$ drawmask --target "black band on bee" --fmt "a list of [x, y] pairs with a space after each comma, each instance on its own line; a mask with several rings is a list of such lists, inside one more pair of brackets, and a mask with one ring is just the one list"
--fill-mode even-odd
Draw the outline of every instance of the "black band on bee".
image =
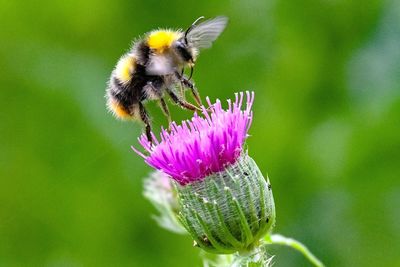
[[120, 82], [116, 77], [114, 77], [111, 82], [113, 83], [113, 86], [110, 86], [109, 93], [112, 97], [112, 98], [117, 100], [124, 108], [129, 109], [130, 106], [133, 105], [136, 101], [135, 97], [133, 93], [129, 88], [129, 84], [125, 85]]
[[150, 55], [150, 48], [147, 43], [143, 40], [144, 41], [139, 42], [136, 48], [137, 52], [136, 54], [138, 63], [144, 66], [148, 63]]

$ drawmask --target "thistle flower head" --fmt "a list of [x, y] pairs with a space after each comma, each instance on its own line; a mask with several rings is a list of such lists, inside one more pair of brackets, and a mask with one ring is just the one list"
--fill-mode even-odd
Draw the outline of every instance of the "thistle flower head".
[[[145, 180], [145, 195], [161, 213], [156, 219], [161, 226], [175, 232], [183, 233], [179, 222], [192, 237], [195, 245], [208, 252], [220, 254], [229, 254], [236, 253], [236, 257], [230, 266], [270, 266], [272, 258], [268, 257], [262, 238], [271, 231], [275, 223], [275, 207], [270, 181], [263, 176], [255, 161], [242, 149], [252, 120], [251, 106], [254, 100], [254, 93], [246, 92], [248, 106], [242, 111], [244, 93], [237, 94], [234, 102], [228, 101], [228, 108], [224, 110], [219, 99], [213, 105], [207, 97], [208, 109], [202, 107], [203, 118], [195, 114], [193, 118], [178, 125], [174, 122], [170, 127], [170, 131], [162, 130], [159, 141], [152, 133], [155, 144], [151, 145], [146, 136], [142, 135], [139, 139], [140, 144], [146, 149], [149, 155], [145, 155], [134, 148], [135, 152], [142, 156], [149, 165], [159, 170]], [[324, 266], [300, 243], [285, 238], [285, 242], [303, 252], [315, 265]], [[275, 236], [275, 243], [282, 243], [282, 237]], [[220, 257], [222, 266], [228, 258]], [[267, 242], [273, 243], [272, 235]], [[208, 266], [208, 260], [203, 263]]]
[[161, 170], [183, 185], [192, 182], [200, 180], [209, 175], [223, 170], [226, 165], [233, 164], [241, 154], [243, 149], [243, 145], [247, 137], [247, 133], [252, 121], [252, 113], [251, 109], [254, 99], [254, 93], [246, 92], [247, 100], [247, 104], [244, 110], [241, 109], [244, 101], [244, 93], [235, 94], [235, 101], [228, 100], [228, 107], [225, 111], [222, 107], [221, 103], [218, 99], [213, 105], [207, 97], [208, 108], [202, 107], [203, 118], [195, 114], [191, 120], [185, 121], [180, 125], [173, 123], [170, 126], [170, 132], [163, 129], [160, 135], [160, 140], [153, 135], [154, 142], [153, 147], [143, 134], [139, 140], [140, 144], [146, 149], [150, 155], [146, 156], [133, 148], [136, 152], [144, 158], [146, 163], [155, 168]]
[[195, 114], [191, 121], [185, 121], [180, 125], [173, 123], [170, 127], [170, 131], [162, 130], [159, 141], [153, 133], [154, 145], [150, 144], [145, 135], [139, 137], [139, 142], [147, 151], [149, 155], [145, 155], [134, 149], [140, 155], [145, 159], [146, 163], [168, 175], [177, 182], [175, 186], [179, 207], [176, 214], [177, 218], [193, 238], [197, 246], [211, 253], [228, 254], [238, 252], [248, 252], [257, 247], [262, 236], [272, 229], [275, 221], [275, 209], [270, 182], [265, 179], [254, 161], [243, 148], [252, 119], [251, 107], [254, 100], [254, 93], [246, 92], [247, 104], [243, 111], [244, 93], [237, 94], [234, 102], [228, 100], [228, 109], [223, 109], [219, 99], [213, 105], [208, 98], [208, 109], [202, 107], [203, 118]]

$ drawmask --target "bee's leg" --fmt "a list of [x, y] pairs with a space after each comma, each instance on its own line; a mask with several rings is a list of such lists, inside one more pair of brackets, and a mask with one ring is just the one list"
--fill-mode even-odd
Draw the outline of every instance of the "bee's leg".
[[192, 65], [190, 68], [191, 72], [190, 70], [190, 75], [188, 79], [190, 81], [193, 75], [194, 69], [194, 68]]
[[171, 122], [171, 116], [167, 105], [163, 97], [163, 95], [164, 94], [160, 93], [160, 89], [156, 88], [152, 82], [150, 82], [146, 85], [149, 86], [152, 90], [152, 92], [156, 95], [159, 100], [159, 104], [162, 111], [167, 118], [169, 125]]
[[186, 87], [190, 88], [194, 98], [197, 104], [200, 106], [202, 105], [202, 102], [198, 91], [194, 84], [187, 79], [183, 77], [182, 78], [182, 82]]
[[146, 136], [148, 140], [152, 145], [153, 141], [152, 143], [151, 129], [150, 120], [148, 114], [146, 110], [141, 102], [139, 102], [139, 109], [140, 117], [143, 122], [145, 125]]
[[187, 79], [182, 75], [176, 72], [175, 74], [178, 78], [180, 80], [181, 84], [188, 88], [190, 88], [194, 98], [197, 104], [200, 106], [202, 105], [202, 102], [198, 91], [194, 84], [188, 79]]
[[167, 92], [170, 96], [173, 102], [179, 105], [184, 108], [188, 109], [189, 110], [196, 111], [196, 110], [200, 111], [202, 110], [192, 104], [181, 99], [172, 91], [168, 88], [166, 90]]
[[159, 102], [162, 110], [164, 114], [167, 117], [168, 121], [169, 126], [171, 123], [172, 122], [170, 113], [167, 105], [164, 99], [162, 98], [160, 98]]
[[192, 84], [192, 86], [190, 88], [194, 98], [197, 104], [200, 106], [202, 105], [202, 102], [198, 91], [196, 87]]
[[[182, 98], [185, 100], [185, 95], [184, 86], [182, 82], [180, 82], [180, 89]], [[180, 75], [180, 77], [183, 77], [184, 73], [184, 69], [183, 67]]]

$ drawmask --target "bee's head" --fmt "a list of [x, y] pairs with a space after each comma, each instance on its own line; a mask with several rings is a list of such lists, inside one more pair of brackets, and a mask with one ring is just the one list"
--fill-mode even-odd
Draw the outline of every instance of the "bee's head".
[[182, 60], [181, 61], [189, 65], [194, 65], [196, 58], [196, 54], [194, 49], [188, 46], [185, 42], [183, 38], [177, 40], [173, 48], [178, 57]]
[[201, 17], [192, 23], [192, 24], [184, 33], [182, 37], [178, 40], [176, 42], [174, 47], [176, 54], [180, 57], [182, 61], [189, 65], [191, 67], [193, 67], [195, 63], [196, 57], [198, 53], [198, 50], [190, 45], [190, 44], [187, 37], [189, 32], [195, 27], [197, 22], [205, 17]]

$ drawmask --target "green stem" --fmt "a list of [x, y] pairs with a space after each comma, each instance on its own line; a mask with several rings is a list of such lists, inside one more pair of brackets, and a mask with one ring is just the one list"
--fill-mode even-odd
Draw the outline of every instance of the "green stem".
[[319, 267], [324, 267], [324, 264], [311, 253], [307, 247], [298, 241], [294, 239], [285, 237], [281, 235], [277, 234], [272, 234], [274, 235], [268, 235], [265, 237], [265, 241], [271, 244], [283, 245], [291, 247], [295, 249], [304, 255], [314, 266]]

